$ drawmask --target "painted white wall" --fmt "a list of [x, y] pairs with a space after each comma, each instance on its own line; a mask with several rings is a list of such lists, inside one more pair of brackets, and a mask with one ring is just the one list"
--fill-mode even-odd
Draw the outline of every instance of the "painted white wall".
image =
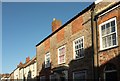
[[17, 68], [14, 72], [14, 78], [15, 80], [19, 79], [19, 68]]
[[20, 69], [19, 73], [20, 71], [19, 75], [19, 79], [24, 79], [23, 74], [23, 69], [24, 68]]
[[31, 72], [31, 77], [32, 79], [36, 77], [37, 72], [37, 68], [36, 64], [37, 66], [36, 61], [35, 63], [28, 66], [24, 68], [24, 73], [26, 80], [28, 78], [28, 74], [30, 70]]
[[10, 81], [10, 78], [2, 77], [0, 80], [1, 81]]

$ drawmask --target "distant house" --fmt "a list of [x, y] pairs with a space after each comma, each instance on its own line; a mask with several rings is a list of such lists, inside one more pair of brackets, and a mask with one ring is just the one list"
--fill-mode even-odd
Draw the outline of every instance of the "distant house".
[[[14, 81], [19, 81], [17, 80], [22, 81], [26, 81], [30, 79], [31, 80], [35, 80], [36, 78], [36, 69], [37, 71], [36, 66], [36, 57], [35, 57], [30, 60], [30, 57], [27, 57], [26, 60], [27, 61], [23, 64], [21, 61], [20, 63], [17, 67], [13, 72], [12, 74], [11, 72], [11, 78], [12, 76], [11, 81], [14, 79]], [[14, 75], [14, 76], [13, 77], [13, 75]]]
[[10, 81], [10, 74], [1, 74], [1, 81]]

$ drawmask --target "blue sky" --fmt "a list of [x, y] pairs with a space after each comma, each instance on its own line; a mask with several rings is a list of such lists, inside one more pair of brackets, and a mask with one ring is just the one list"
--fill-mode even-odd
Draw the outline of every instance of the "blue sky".
[[20, 61], [25, 62], [26, 57], [29, 56], [30, 56], [30, 58], [34, 57], [36, 54], [36, 50], [35, 45], [37, 44], [51, 33], [51, 23], [53, 19], [54, 18], [59, 19], [62, 21], [62, 25], [63, 24], [72, 18], [76, 15], [82, 10], [84, 9], [92, 3], [82, 2], [64, 2], [60, 3], [54, 2], [32, 2], [15, 2], [11, 3], [7, 2], [3, 2], [2, 5], [2, 73], [11, 73], [16, 67], [19, 63]]

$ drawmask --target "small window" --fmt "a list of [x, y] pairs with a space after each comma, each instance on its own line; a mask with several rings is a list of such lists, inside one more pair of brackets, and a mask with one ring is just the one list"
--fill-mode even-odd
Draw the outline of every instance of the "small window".
[[100, 26], [100, 48], [101, 50], [104, 49], [110, 48], [116, 46], [117, 44], [117, 31], [116, 18], [113, 18], [109, 20], [101, 24], [100, 24], [99, 28]]
[[77, 59], [84, 57], [84, 37], [85, 36], [81, 37], [73, 41], [74, 54], [74, 58]]
[[48, 53], [50, 52], [46, 53], [45, 58], [45, 68], [51, 67], [50, 66], [50, 53]]
[[86, 71], [79, 71], [77, 72], [73, 72], [73, 81], [86, 81]]
[[58, 64], [60, 64], [65, 63], [65, 59], [66, 51], [65, 46], [60, 46], [62, 47], [58, 48]]

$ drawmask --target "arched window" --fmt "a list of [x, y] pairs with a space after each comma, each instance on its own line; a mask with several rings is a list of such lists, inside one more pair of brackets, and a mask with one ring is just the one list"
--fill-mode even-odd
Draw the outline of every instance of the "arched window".
[[108, 64], [105, 66], [104, 73], [104, 77], [105, 81], [118, 81], [117, 78], [117, 70], [115, 65], [113, 64]]

